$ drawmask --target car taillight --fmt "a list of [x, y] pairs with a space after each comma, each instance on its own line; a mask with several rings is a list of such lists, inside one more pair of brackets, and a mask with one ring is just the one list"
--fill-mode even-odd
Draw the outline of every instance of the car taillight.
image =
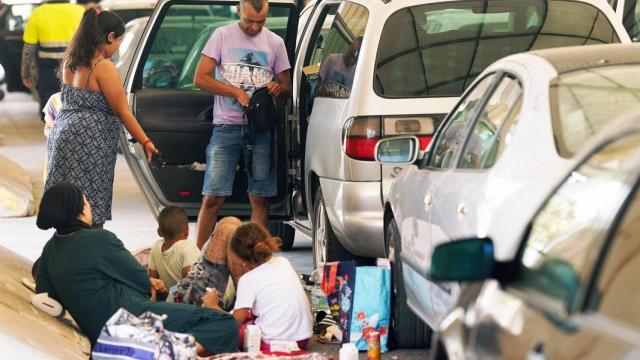
[[420, 140], [420, 150], [424, 151], [431, 141], [433, 134], [444, 118], [447, 114], [436, 114], [432, 115], [400, 116], [385, 116], [383, 120], [383, 137], [391, 137], [401, 135], [414, 135]]
[[378, 141], [381, 137], [381, 117], [370, 116], [368, 117], [358, 117], [347, 120], [343, 129], [343, 148], [347, 156], [356, 160], [371, 161], [375, 160], [374, 153], [375, 147]]

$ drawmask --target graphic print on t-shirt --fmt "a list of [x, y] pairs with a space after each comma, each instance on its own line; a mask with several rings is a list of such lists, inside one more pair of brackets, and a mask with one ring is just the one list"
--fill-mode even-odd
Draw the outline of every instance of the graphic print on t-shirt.
[[333, 96], [342, 98], [349, 97], [353, 80], [353, 78], [337, 70], [332, 73], [330, 78], [328, 79], [324, 85], [326, 91], [333, 95]]
[[[251, 97], [256, 88], [265, 87], [274, 77], [273, 71], [268, 64], [268, 56], [266, 52], [260, 51], [253, 49], [235, 48], [228, 49], [227, 58], [221, 67], [216, 68], [216, 77], [233, 86], [242, 89]], [[241, 109], [240, 105], [234, 97], [222, 97], [224, 106]]]

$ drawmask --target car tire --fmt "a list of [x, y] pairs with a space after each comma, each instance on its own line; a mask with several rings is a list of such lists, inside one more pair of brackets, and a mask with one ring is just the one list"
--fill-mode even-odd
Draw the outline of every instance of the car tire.
[[317, 188], [315, 199], [314, 198], [312, 229], [312, 242], [313, 262], [314, 270], [322, 263], [337, 261], [355, 260], [357, 258], [344, 248], [334, 233], [327, 214], [324, 200], [321, 189]]
[[289, 251], [293, 247], [295, 235], [295, 229], [289, 225], [285, 223], [281, 222], [270, 222], [268, 225], [268, 229], [271, 234], [281, 239], [281, 251]]
[[399, 348], [411, 349], [418, 348], [426, 348], [430, 346], [432, 330], [417, 317], [410, 309], [407, 304], [407, 299], [403, 277], [402, 262], [399, 256], [401, 249], [400, 234], [396, 222], [392, 219], [388, 224], [385, 236], [388, 247], [388, 252], [392, 267], [392, 290], [391, 305], [392, 309], [390, 337], [394, 347]]

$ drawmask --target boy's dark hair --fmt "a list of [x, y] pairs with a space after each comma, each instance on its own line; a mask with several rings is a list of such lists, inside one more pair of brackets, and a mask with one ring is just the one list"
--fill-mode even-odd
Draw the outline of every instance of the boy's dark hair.
[[182, 208], [175, 206], [170, 206], [163, 209], [160, 213], [158, 219], [159, 230], [165, 239], [175, 240], [177, 237], [181, 235], [188, 223], [188, 217], [186, 212]]
[[69, 46], [67, 55], [64, 66], [75, 72], [79, 66], [91, 67], [91, 61], [100, 44], [109, 43], [107, 37], [112, 32], [118, 37], [122, 36], [125, 32], [125, 27], [123, 21], [115, 12], [104, 10], [98, 12], [94, 7], [85, 11], [78, 29], [75, 34]]
[[238, 227], [235, 232], [229, 243], [229, 248], [240, 258], [245, 261], [255, 264], [261, 264], [271, 256], [273, 252], [279, 251], [281, 240], [276, 237], [272, 237], [268, 231], [260, 225], [253, 223], [247, 223]]

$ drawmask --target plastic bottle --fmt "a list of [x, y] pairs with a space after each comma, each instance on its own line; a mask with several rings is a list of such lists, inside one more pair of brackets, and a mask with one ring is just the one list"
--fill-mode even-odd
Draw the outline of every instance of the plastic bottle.
[[339, 351], [339, 360], [358, 360], [358, 350], [354, 344], [347, 343], [342, 345], [341, 349]]

